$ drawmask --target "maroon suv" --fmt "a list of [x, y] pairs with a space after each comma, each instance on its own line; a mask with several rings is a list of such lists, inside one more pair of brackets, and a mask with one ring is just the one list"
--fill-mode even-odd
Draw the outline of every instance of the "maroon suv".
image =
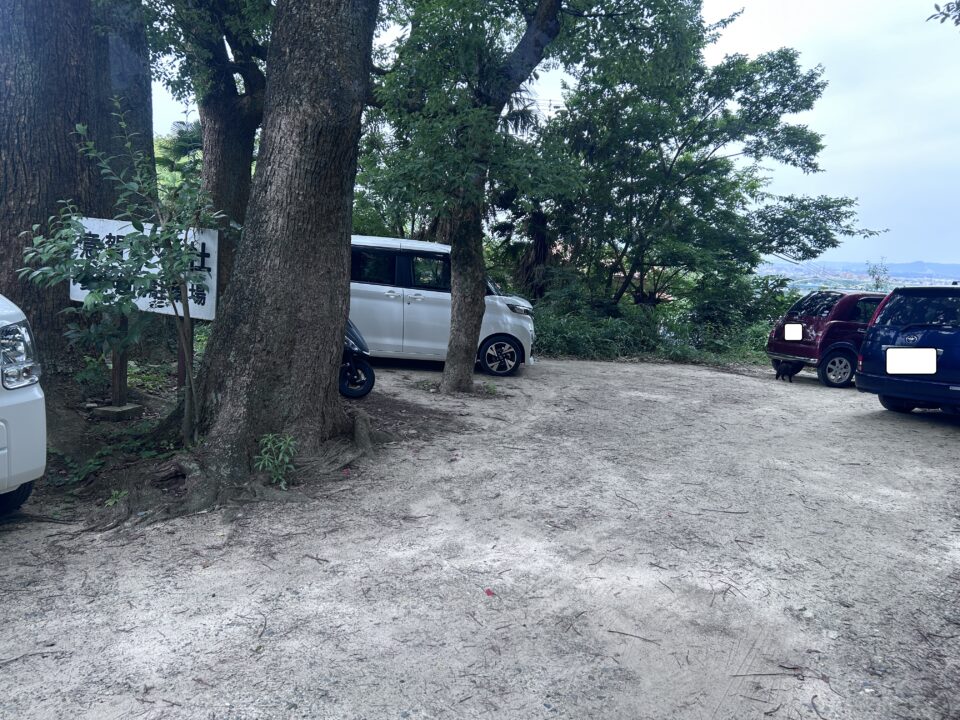
[[869, 322], [885, 294], [873, 292], [852, 292], [825, 290], [812, 292], [796, 302], [771, 330], [766, 349], [775, 369], [779, 371], [784, 363], [790, 363], [787, 374], [794, 374], [805, 366], [816, 367], [820, 382], [829, 387], [847, 387], [853, 383], [859, 351]]

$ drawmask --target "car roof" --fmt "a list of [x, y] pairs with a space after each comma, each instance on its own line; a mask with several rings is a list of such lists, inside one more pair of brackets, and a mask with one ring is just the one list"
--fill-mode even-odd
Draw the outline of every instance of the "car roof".
[[881, 291], [853, 290], [843, 289], [824, 288], [826, 289], [812, 290], [807, 294], [809, 295], [821, 293], [834, 294], [845, 296], [858, 295], [865, 296], [874, 296], [883, 297], [888, 293]]
[[954, 285], [950, 286], [908, 286], [895, 288], [892, 293], [915, 295], [943, 295], [947, 296], [956, 295], [960, 296], [960, 286]]
[[355, 246], [376, 247], [381, 248], [407, 250], [418, 250], [438, 253], [450, 253], [450, 245], [402, 238], [392, 238], [376, 236], [351, 235], [351, 244]]

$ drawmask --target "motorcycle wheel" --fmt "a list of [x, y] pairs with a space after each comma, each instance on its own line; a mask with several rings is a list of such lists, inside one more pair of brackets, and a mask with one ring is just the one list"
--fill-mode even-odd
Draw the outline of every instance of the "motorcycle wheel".
[[339, 390], [341, 395], [348, 398], [360, 398], [366, 396], [373, 388], [375, 381], [375, 374], [373, 368], [365, 359], [357, 358], [350, 364], [345, 364], [341, 366], [339, 381]]

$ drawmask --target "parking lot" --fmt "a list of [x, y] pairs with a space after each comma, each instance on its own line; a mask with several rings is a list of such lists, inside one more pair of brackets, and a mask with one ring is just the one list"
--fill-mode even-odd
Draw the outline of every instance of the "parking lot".
[[379, 367], [376, 389], [362, 404], [397, 439], [340, 474], [293, 491], [291, 503], [250, 505], [237, 512], [211, 512], [124, 533], [70, 534], [78, 527], [24, 520], [0, 524], [0, 597], [4, 631], [0, 637], [0, 718], [439, 718], [446, 717], [553, 718], [950, 718], [960, 716], [960, 498], [957, 469], [960, 421], [933, 412], [901, 416], [882, 410], [874, 396], [822, 387], [806, 372], [785, 384], [759, 368], [736, 373], [695, 366], [547, 361], [493, 384], [479, 397], [443, 398], [429, 391], [436, 369]]

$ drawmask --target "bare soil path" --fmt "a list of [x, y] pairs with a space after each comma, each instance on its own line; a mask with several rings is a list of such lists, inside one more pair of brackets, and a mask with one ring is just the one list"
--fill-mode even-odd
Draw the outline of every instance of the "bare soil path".
[[767, 372], [735, 374], [693, 366], [547, 361], [497, 385], [489, 397], [443, 399], [424, 388], [438, 373], [404, 367], [380, 369], [372, 412], [387, 414], [400, 438], [296, 503], [248, 506], [232, 523], [221, 512], [189, 517], [129, 533], [70, 535], [71, 526], [22, 521], [0, 524], [0, 718], [463, 718], [935, 719], [960, 717], [960, 498], [957, 469], [960, 422], [934, 413], [899, 416], [882, 410], [873, 396], [822, 388], [806, 374], [780, 384]]

